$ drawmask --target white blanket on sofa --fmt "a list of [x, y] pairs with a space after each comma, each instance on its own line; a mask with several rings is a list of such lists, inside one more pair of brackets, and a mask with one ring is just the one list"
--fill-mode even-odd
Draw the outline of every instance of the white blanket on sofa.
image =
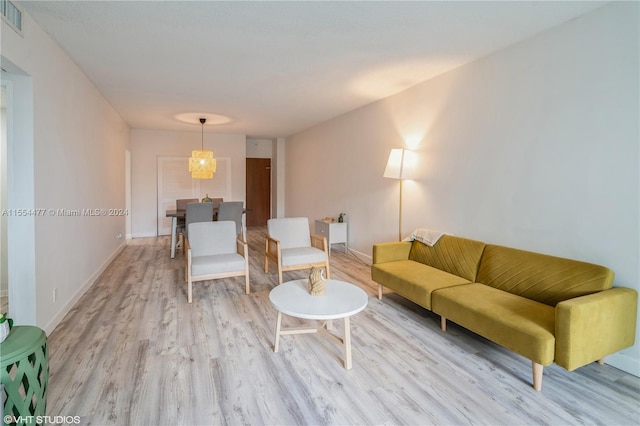
[[421, 242], [429, 246], [434, 246], [442, 235], [450, 235], [444, 232], [422, 228], [418, 228], [412, 232], [412, 233], [402, 241], [412, 241], [416, 240]]

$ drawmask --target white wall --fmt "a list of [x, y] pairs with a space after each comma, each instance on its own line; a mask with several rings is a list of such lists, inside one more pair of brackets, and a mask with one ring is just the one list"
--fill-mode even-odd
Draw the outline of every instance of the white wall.
[[[343, 211], [348, 213], [350, 243], [354, 249], [370, 256], [372, 243], [397, 239], [398, 181], [382, 178], [390, 148], [413, 145], [419, 159], [419, 177], [404, 184], [404, 234], [417, 227], [428, 227], [470, 238], [602, 264], [616, 272], [615, 284], [640, 290], [639, 83], [639, 4], [631, 2], [613, 4], [391, 97], [349, 113], [287, 139], [286, 216], [332, 217]], [[608, 363], [640, 376], [640, 337], [634, 347], [606, 359]]]
[[[0, 105], [0, 209], [4, 210], [7, 206], [7, 119], [6, 96], [6, 90], [4, 85], [0, 86], [2, 101]], [[0, 297], [8, 297], [8, 276], [7, 235], [7, 216], [3, 214], [0, 218]]]
[[[125, 208], [124, 154], [129, 138], [128, 126], [69, 57], [27, 14], [23, 14], [23, 38], [2, 22], [2, 66], [18, 69], [21, 74], [10, 76], [14, 81], [29, 80], [33, 91], [15, 89], [15, 98], [29, 106], [29, 111], [16, 111], [16, 135], [9, 142], [8, 204], [10, 208], [66, 209]], [[125, 239], [117, 239], [116, 235], [125, 231], [125, 216], [63, 217], [48, 213], [43, 216], [34, 216], [14, 221], [15, 227], [10, 224], [10, 234], [20, 232], [15, 239], [31, 247], [34, 256], [31, 266], [19, 271], [22, 276], [35, 276], [34, 293], [24, 292], [14, 299], [13, 290], [24, 286], [19, 275], [13, 280], [10, 268], [10, 314], [18, 304], [29, 305], [36, 315], [32, 322], [50, 332], [79, 297], [93, 282], [123, 246]], [[8, 249], [11, 257], [18, 248], [10, 238]], [[54, 289], [57, 293], [57, 301], [53, 302]]]
[[270, 139], [263, 139], [247, 138], [246, 143], [246, 158], [267, 158], [271, 159], [273, 157], [274, 141]]
[[[145, 237], [157, 235], [157, 156], [179, 156], [190, 157], [192, 150], [201, 148], [202, 142], [202, 134], [199, 126], [192, 132], [165, 131], [138, 129], [131, 129], [131, 179], [132, 187], [131, 191], [132, 215], [131, 232], [133, 237]], [[218, 134], [204, 132], [204, 148], [213, 151], [215, 157], [231, 157], [232, 186], [231, 190], [233, 201], [244, 201], [246, 190], [246, 136], [235, 134]]]

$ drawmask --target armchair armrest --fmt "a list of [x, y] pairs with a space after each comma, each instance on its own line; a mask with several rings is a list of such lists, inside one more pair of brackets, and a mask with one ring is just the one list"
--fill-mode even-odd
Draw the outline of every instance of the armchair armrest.
[[312, 233], [310, 234], [311, 240], [311, 246], [317, 248], [326, 252], [328, 252], [328, 248], [327, 241], [326, 237], [318, 234]]
[[241, 255], [246, 259], [248, 259], [248, 245], [246, 242], [239, 238], [236, 239], [237, 253]]
[[555, 329], [556, 343], [555, 362], [570, 371], [594, 361], [601, 360], [606, 356], [633, 345], [635, 340], [638, 295], [635, 290], [622, 287], [617, 287], [589, 295], [573, 298], [556, 304], [556, 322]]
[[389, 242], [387, 243], [378, 243], [373, 245], [373, 264], [389, 262], [401, 260], [407, 260], [412, 246], [412, 242]]
[[265, 240], [265, 253], [264, 272], [268, 274], [269, 268], [269, 261], [273, 262], [279, 266], [279, 261], [281, 254], [280, 241], [274, 238], [267, 236]]
[[187, 237], [184, 237], [183, 246], [184, 244], [184, 281], [188, 283], [188, 280], [191, 275], [191, 249], [189, 241]]
[[280, 241], [276, 239], [269, 236], [267, 236], [266, 239], [265, 251], [268, 257], [276, 257], [280, 251]]

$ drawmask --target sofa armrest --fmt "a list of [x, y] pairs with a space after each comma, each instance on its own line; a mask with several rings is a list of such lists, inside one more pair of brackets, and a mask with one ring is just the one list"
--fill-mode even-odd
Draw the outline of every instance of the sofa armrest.
[[594, 361], [601, 360], [606, 356], [633, 345], [635, 340], [638, 295], [635, 290], [622, 287], [617, 287], [589, 295], [573, 298], [556, 304], [556, 322], [555, 327], [556, 339], [555, 362], [570, 371]]
[[378, 243], [373, 245], [373, 264], [389, 262], [401, 260], [407, 260], [412, 246], [412, 242], [390, 242], [388, 243]]

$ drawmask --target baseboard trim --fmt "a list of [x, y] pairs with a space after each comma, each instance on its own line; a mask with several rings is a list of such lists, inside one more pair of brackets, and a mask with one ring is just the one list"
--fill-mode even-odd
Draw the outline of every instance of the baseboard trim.
[[358, 257], [358, 259], [366, 263], [370, 266], [371, 266], [372, 262], [372, 256], [363, 253], [352, 249], [353, 248], [348, 248], [349, 253], [353, 254], [354, 256]]
[[133, 233], [135, 234], [131, 234], [131, 238], [142, 238], [157, 237], [156, 233]]
[[629, 354], [626, 354], [622, 352], [618, 352], [618, 353], [605, 357], [605, 363], [609, 365], [633, 375], [640, 378], [640, 365], [638, 362], [638, 357], [634, 357]]
[[97, 280], [100, 276], [119, 254], [124, 250], [126, 243], [122, 242], [109, 257], [89, 278], [76, 292], [74, 295], [52, 319], [44, 328], [45, 333], [48, 335], [52, 333], [66, 315], [84, 294]]

